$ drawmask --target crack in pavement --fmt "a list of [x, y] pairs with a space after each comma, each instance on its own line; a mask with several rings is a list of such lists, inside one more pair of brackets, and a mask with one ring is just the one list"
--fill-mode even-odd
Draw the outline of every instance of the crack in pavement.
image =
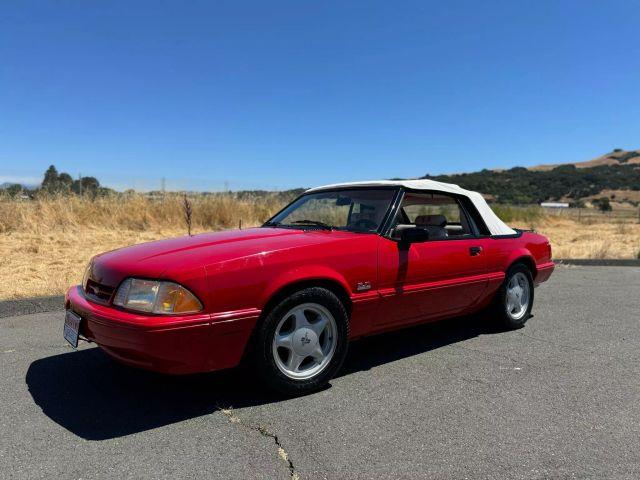
[[300, 476], [296, 473], [294, 465], [285, 449], [283, 447], [277, 435], [271, 432], [265, 427], [261, 425], [254, 425], [244, 421], [233, 413], [233, 407], [224, 408], [216, 406], [217, 410], [219, 411], [227, 417], [231, 423], [237, 424], [249, 430], [255, 431], [266, 437], [271, 438], [274, 442], [278, 449], [278, 455], [281, 460], [287, 464], [289, 471], [291, 480], [300, 480]]

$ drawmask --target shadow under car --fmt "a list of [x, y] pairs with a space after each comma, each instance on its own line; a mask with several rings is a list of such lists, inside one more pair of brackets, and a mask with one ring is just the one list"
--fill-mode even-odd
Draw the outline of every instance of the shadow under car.
[[[104, 440], [140, 432], [212, 413], [221, 408], [239, 408], [281, 401], [285, 398], [270, 391], [255, 380], [249, 371], [242, 368], [226, 371], [184, 376], [169, 376], [123, 366], [112, 360], [98, 348], [90, 348], [40, 359], [31, 364], [26, 375], [26, 383], [35, 402], [49, 418], [76, 435], [88, 440]], [[500, 333], [486, 317], [475, 316], [444, 320], [366, 338], [351, 343], [349, 353], [337, 377], [345, 376], [358, 371], [366, 371], [379, 365], [426, 352], [480, 335]]]

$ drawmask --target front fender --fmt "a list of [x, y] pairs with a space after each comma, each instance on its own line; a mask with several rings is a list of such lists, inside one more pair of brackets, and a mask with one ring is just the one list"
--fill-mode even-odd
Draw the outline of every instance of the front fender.
[[290, 286], [299, 283], [304, 283], [316, 281], [328, 281], [339, 285], [349, 297], [352, 295], [352, 289], [342, 274], [336, 270], [324, 265], [304, 265], [304, 267], [294, 267], [281, 273], [273, 279], [262, 293], [259, 302], [262, 309], [277, 293]]

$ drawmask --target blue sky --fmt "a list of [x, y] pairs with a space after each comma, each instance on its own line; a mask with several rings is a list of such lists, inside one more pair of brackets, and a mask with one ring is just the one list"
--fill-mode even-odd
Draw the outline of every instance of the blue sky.
[[169, 188], [221, 189], [227, 181], [230, 188], [284, 188], [350, 180], [414, 176], [491, 168], [586, 160], [616, 148], [640, 148], [640, 36], [640, 3], [626, 1], [368, 2], [116, 1], [78, 1], [3, 2], [0, 8], [0, 181], [38, 177], [50, 163], [74, 175], [92, 175], [115, 187], [155, 188], [164, 176]]

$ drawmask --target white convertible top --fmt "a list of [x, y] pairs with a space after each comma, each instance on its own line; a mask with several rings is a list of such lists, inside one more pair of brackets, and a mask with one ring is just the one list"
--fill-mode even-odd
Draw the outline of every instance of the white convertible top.
[[401, 186], [411, 190], [416, 190], [439, 191], [453, 194], [466, 196], [472, 202], [483, 219], [487, 227], [492, 235], [506, 235], [515, 234], [516, 232], [499, 219], [489, 206], [481, 194], [477, 192], [464, 189], [455, 184], [445, 183], [427, 179], [420, 179], [418, 180], [389, 180], [367, 181], [353, 182], [334, 184], [313, 188], [307, 191], [307, 193], [346, 187], [391, 186]]

